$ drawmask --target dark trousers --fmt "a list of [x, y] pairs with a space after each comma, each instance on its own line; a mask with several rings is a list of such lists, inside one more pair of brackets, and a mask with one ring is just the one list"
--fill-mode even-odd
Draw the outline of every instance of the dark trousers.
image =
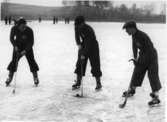
[[[131, 81], [131, 86], [130, 84], [131, 88], [133, 86], [138, 87], [142, 85], [144, 77], [146, 73], [147, 70], [148, 72], [148, 76], [152, 91], [152, 92], [159, 91], [161, 88], [161, 84], [159, 79], [158, 68], [158, 59], [156, 51], [154, 51], [154, 54], [146, 55], [148, 57], [144, 57], [146, 58], [150, 61], [145, 62], [147, 63], [140, 64], [140, 63], [135, 66], [132, 76]], [[149, 55], [154, 56], [149, 59], [147, 58], [149, 57], [151, 56]], [[141, 57], [143, 57], [142, 55]]]
[[[34, 58], [34, 56], [33, 49], [30, 49], [25, 55], [27, 60], [30, 67], [30, 71], [32, 72], [36, 72], [40, 69], [39, 68]], [[16, 63], [18, 58], [18, 62], [19, 61], [21, 57], [18, 57], [17, 59], [18, 54], [14, 51], [13, 50], [13, 55], [12, 60], [9, 65], [7, 69], [11, 72], [15, 72], [17, 69], [16, 65], [18, 65]]]
[[78, 53], [78, 60], [77, 60], [75, 72], [76, 74], [81, 76], [81, 63], [83, 68], [83, 73], [82, 75], [85, 76], [87, 62], [89, 58], [89, 60], [91, 65], [91, 72], [94, 77], [101, 77], [102, 75], [102, 73], [100, 67], [100, 61], [99, 50], [98, 43], [97, 43], [93, 46], [95, 47], [92, 47], [88, 53], [89, 54], [84, 57], [87, 57], [83, 60], [80, 59], [82, 50], [81, 49]]

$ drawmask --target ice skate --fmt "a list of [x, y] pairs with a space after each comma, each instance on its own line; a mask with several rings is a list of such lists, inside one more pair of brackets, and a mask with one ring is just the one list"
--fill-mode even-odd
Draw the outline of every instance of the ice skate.
[[156, 106], [160, 104], [159, 96], [154, 93], [150, 93], [150, 95], [152, 98], [152, 100], [148, 102], [148, 104], [151, 108], [152, 107]]
[[152, 107], [156, 106], [160, 104], [160, 101], [158, 97], [153, 98], [150, 102], [149, 100], [148, 104], [151, 108]]
[[4, 83], [6, 83], [6, 87], [10, 86], [10, 84], [12, 80], [12, 78], [8, 77], [10, 78], [7, 78], [6, 82]]
[[135, 93], [135, 89], [131, 88], [130, 90], [123, 92], [123, 93], [122, 97], [126, 97], [127, 96], [128, 97], [132, 97]]
[[96, 85], [96, 86], [95, 90], [98, 91], [102, 89], [102, 85], [100, 84]]
[[81, 82], [82, 77], [79, 75], [77, 75], [77, 80], [75, 80], [75, 82], [72, 86], [72, 90], [75, 90], [80, 88]]
[[6, 83], [6, 87], [10, 86], [10, 84], [12, 81], [14, 73], [13, 72], [9, 72], [8, 78], [7, 79], [5, 83]]
[[80, 88], [80, 82], [76, 81], [75, 82], [72, 86], [72, 90], [75, 90]]
[[37, 87], [39, 83], [38, 74], [37, 72], [33, 72], [34, 84], [36, 87]]
[[96, 77], [96, 86], [95, 90], [98, 91], [102, 89], [101, 81], [100, 77]]
[[39, 80], [37, 76], [35, 79], [34, 77], [34, 85], [37, 87], [39, 84]]

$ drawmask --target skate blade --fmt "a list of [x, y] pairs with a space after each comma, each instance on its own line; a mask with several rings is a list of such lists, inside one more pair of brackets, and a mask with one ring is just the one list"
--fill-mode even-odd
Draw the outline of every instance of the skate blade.
[[6, 87], [12, 87], [10, 85], [6, 85]]
[[73, 95], [74, 97], [79, 98], [84, 98], [84, 96], [79, 94], [75, 94], [77, 95]]
[[130, 98], [134, 96], [134, 94], [129, 94], [127, 95], [122, 95], [123, 98], [127, 97]]
[[11, 92], [14, 94], [17, 92], [14, 90]]
[[81, 88], [79, 87], [77, 88], [72, 88], [73, 92], [75, 90], [79, 90]]
[[125, 106], [125, 104], [119, 104], [119, 108], [123, 109]]
[[6, 87], [10, 87], [12, 85], [10, 84], [5, 84]]
[[102, 91], [102, 88], [98, 89], [95, 89], [96, 92], [98, 92]]
[[155, 105], [149, 105], [150, 108], [156, 107], [160, 107], [162, 105], [158, 104], [153, 104]]
[[33, 87], [38, 87], [40, 85], [38, 84], [34, 84]]

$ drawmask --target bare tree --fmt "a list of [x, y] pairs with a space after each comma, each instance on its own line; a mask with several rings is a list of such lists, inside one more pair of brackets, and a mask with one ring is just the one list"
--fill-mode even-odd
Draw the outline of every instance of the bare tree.
[[161, 5], [161, 10], [160, 14], [162, 15], [166, 15], [166, 3], [165, 3]]
[[147, 16], [150, 16], [152, 13], [153, 15], [154, 7], [155, 9], [154, 4], [148, 4], [150, 5], [145, 5], [143, 8], [143, 9]]
[[109, 1], [93, 1], [93, 5], [98, 8], [102, 8], [103, 9], [110, 6], [111, 4], [111, 2]]

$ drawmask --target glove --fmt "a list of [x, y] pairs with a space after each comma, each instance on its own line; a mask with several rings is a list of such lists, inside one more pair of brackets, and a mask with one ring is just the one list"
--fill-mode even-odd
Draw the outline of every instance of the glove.
[[20, 51], [20, 57], [21, 57], [26, 54], [26, 51], [24, 49], [21, 53]]
[[83, 55], [81, 55], [81, 60], [85, 60], [85, 56]]
[[78, 46], [79, 51], [80, 50], [82, 49], [82, 45], [80, 43]]
[[14, 46], [14, 51], [16, 52], [20, 51], [19, 50], [17, 46]]
[[137, 60], [132, 58], [133, 59], [128, 60], [130, 61], [128, 62], [133, 61], [133, 63], [135, 66], [139, 63], [138, 62]]

